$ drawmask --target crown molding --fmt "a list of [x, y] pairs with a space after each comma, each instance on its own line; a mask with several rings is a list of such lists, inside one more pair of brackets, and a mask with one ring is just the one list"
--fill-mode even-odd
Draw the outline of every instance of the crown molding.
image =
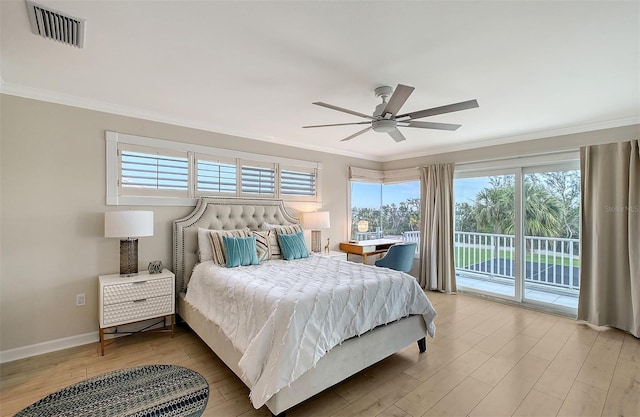
[[539, 131], [522, 135], [497, 138], [457, 145], [451, 146], [444, 146], [438, 147], [428, 152], [421, 153], [399, 154], [384, 158], [381, 162], [390, 162], [405, 159], [430, 156], [445, 153], [461, 151], [507, 144], [525, 141], [555, 137], [601, 130], [622, 127], [636, 125], [640, 125], [640, 117], [631, 117], [589, 124], [566, 127], [549, 130]]

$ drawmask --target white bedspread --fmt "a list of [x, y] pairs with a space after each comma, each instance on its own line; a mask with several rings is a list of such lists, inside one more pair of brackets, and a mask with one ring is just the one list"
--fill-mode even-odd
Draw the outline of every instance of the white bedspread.
[[409, 275], [388, 269], [342, 261], [320, 256], [292, 261], [268, 261], [259, 265], [233, 268], [220, 267], [208, 261], [197, 265], [189, 283], [186, 300], [210, 320], [215, 322], [243, 355], [239, 364], [246, 380], [251, 384], [251, 402], [258, 409], [274, 394], [313, 367], [326, 352], [348, 338], [360, 335], [378, 326], [392, 322], [411, 314], [423, 315], [430, 336], [435, 334], [434, 319], [436, 312], [415, 279]]

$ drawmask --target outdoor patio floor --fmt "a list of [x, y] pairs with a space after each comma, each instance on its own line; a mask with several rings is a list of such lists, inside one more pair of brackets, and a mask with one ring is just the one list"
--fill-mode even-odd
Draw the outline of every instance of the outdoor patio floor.
[[[474, 278], [457, 274], [456, 277], [457, 286], [462, 289], [479, 290], [485, 292], [509, 296], [514, 296], [514, 285], [493, 281]], [[552, 304], [577, 310], [578, 302], [578, 295], [573, 296], [560, 294], [548, 291], [542, 291], [538, 289], [528, 289], [525, 282], [525, 302], [527, 300]]]

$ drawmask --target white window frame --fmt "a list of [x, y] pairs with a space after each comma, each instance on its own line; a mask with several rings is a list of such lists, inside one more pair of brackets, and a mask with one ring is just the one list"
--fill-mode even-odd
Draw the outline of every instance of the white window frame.
[[[322, 197], [319, 178], [322, 170], [322, 164], [318, 162], [300, 160], [198, 145], [168, 140], [138, 136], [110, 131], [105, 131], [106, 159], [106, 205], [144, 205], [167, 206], [195, 206], [198, 197], [219, 195], [232, 196], [249, 196], [282, 199], [285, 203], [308, 202], [322, 203]], [[186, 196], [178, 196], [162, 193], [140, 193], [136, 195], [122, 193], [119, 187], [121, 168], [118, 152], [119, 143], [126, 147], [141, 146], [159, 153], [168, 152], [168, 155], [183, 154], [188, 155], [189, 171], [189, 189]], [[236, 193], [221, 193], [199, 192], [197, 188], [197, 158], [208, 161], [230, 163], [227, 161], [235, 161], [237, 178]], [[243, 161], [252, 164], [270, 165], [274, 167], [275, 181], [275, 193], [268, 195], [264, 194], [242, 193], [241, 182], [241, 168]], [[315, 171], [316, 179], [316, 195], [311, 198], [307, 196], [284, 195], [280, 194], [279, 173], [279, 166], [302, 171], [311, 170]]]

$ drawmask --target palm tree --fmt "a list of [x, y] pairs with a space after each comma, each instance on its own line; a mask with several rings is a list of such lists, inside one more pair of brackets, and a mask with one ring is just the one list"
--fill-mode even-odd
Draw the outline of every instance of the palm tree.
[[475, 207], [476, 219], [478, 226], [486, 232], [500, 234], [508, 233], [513, 230], [514, 196], [513, 191], [513, 187], [507, 186], [493, 186], [490, 188], [484, 188], [476, 194]]
[[[491, 187], [482, 189], [476, 196], [475, 205], [476, 220], [479, 226], [491, 233], [502, 234], [513, 234], [515, 227], [515, 212], [514, 201], [515, 191], [512, 185], [501, 182], [493, 182]], [[525, 234], [531, 236], [557, 236], [562, 228], [562, 203], [541, 185], [527, 180], [525, 186]]]
[[[490, 187], [485, 188], [478, 192], [474, 206], [474, 210], [479, 231], [497, 234], [515, 234], [515, 187], [507, 180], [493, 180]], [[525, 181], [524, 234], [529, 236], [552, 237], [558, 236], [562, 229], [562, 215], [563, 211], [562, 204], [559, 199], [548, 192], [544, 186], [533, 181]], [[499, 253], [499, 239], [493, 239], [494, 253]], [[527, 247], [527, 251], [533, 248]]]
[[531, 183], [525, 183], [525, 235], [531, 236], [550, 237], [557, 237], [562, 229], [562, 204], [558, 198], [552, 195], [542, 186]]
[[[482, 189], [476, 196], [475, 206], [476, 220], [479, 227], [483, 229], [482, 231], [497, 234], [504, 234], [509, 233], [513, 226], [514, 201], [513, 186], [501, 184], [495, 181], [491, 181], [492, 187]], [[502, 239], [492, 237], [494, 254], [499, 254], [500, 240]]]

